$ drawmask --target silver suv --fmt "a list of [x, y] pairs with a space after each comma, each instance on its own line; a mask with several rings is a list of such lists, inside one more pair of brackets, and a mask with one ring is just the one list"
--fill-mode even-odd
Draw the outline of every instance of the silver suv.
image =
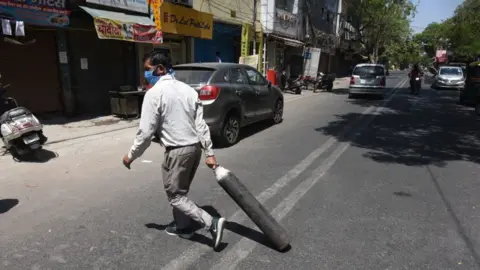
[[356, 65], [352, 72], [349, 89], [349, 98], [353, 98], [357, 95], [375, 95], [384, 98], [385, 93], [386, 79], [386, 69], [384, 65], [378, 64], [360, 64]]
[[245, 126], [253, 123], [265, 120], [270, 120], [275, 124], [280, 123], [283, 118], [283, 113], [284, 99], [282, 91], [268, 81], [255, 69], [250, 66], [232, 63], [194, 63], [178, 65], [173, 68], [175, 72], [175, 78], [189, 85], [199, 92], [199, 97], [203, 104], [204, 108], [204, 118], [210, 129], [212, 136], [219, 143], [226, 146], [235, 144], [239, 139], [240, 129]]

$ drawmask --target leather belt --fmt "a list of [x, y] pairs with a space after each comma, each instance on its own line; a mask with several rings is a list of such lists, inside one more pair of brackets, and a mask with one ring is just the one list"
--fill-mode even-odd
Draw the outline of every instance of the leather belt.
[[199, 145], [200, 144], [199, 142], [197, 143], [187, 145], [179, 146], [167, 146], [166, 145], [165, 150], [168, 152], [172, 150], [173, 150], [186, 147]]

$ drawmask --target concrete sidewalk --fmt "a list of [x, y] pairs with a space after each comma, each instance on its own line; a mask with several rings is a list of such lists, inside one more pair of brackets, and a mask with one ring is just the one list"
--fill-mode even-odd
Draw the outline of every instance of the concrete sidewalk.
[[350, 83], [350, 77], [348, 76], [349, 77], [344, 77], [336, 78], [334, 82], [334, 89], [348, 88]]
[[71, 120], [61, 117], [48, 120], [42, 120], [44, 127], [44, 133], [48, 138], [47, 144], [52, 144], [69, 140], [110, 132], [130, 128], [137, 127], [140, 119], [131, 119], [125, 120], [112, 115], [105, 116], [97, 117], [90, 119], [77, 120], [73, 119]]

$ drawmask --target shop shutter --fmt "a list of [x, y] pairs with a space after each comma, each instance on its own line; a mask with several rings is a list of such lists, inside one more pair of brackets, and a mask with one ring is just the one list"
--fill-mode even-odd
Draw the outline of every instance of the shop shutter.
[[58, 64], [56, 50], [55, 31], [49, 30], [35, 30], [27, 27], [26, 32], [26, 37], [21, 39], [27, 41], [35, 39], [35, 42], [29, 45], [20, 45], [12, 44], [0, 39], [0, 72], [2, 75], [1, 81], [5, 84], [11, 84], [7, 91], [6, 95], [15, 98], [21, 106], [23, 106], [36, 113], [58, 112], [62, 110], [61, 93], [61, 88], [58, 73]]
[[[136, 68], [134, 43], [130, 42], [113, 40], [99, 39], [94, 31], [69, 31], [68, 38], [71, 65], [72, 81], [72, 87], [76, 101], [76, 112], [82, 114], [86, 113], [90, 114], [109, 113], [110, 111], [109, 91], [118, 90], [121, 85], [129, 85], [136, 88], [136, 78], [135, 74]], [[88, 67], [80, 65], [83, 59], [84, 63], [88, 63]]]

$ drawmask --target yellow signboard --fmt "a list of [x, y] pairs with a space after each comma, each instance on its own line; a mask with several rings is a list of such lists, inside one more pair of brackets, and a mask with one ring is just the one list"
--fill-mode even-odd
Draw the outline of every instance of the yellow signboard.
[[251, 26], [248, 24], [244, 23], [242, 26], [241, 43], [241, 56], [248, 56], [250, 52], [250, 44], [251, 38], [250, 40], [251, 34]]
[[213, 15], [208, 13], [200, 12], [196, 10], [165, 2], [162, 2], [160, 6], [160, 27], [163, 32], [177, 34], [205, 39], [212, 39], [213, 29]]

